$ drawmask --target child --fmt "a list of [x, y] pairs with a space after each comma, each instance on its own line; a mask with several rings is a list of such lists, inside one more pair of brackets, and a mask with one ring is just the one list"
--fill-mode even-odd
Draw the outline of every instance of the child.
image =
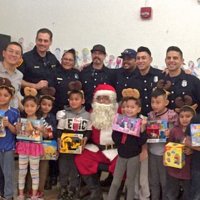
[[[39, 183], [39, 167], [40, 157], [44, 152], [42, 144], [29, 141], [18, 141], [16, 151], [19, 155], [19, 176], [18, 181], [19, 193], [18, 200], [24, 200], [25, 198], [24, 194], [25, 178], [27, 174], [28, 164], [30, 165], [30, 171], [32, 179], [32, 193], [31, 200], [36, 200], [38, 199], [37, 195]], [[37, 93], [34, 89], [26, 88], [25, 89], [25, 95], [29, 94], [27, 95], [29, 96], [25, 96], [22, 103], [24, 107], [24, 114], [27, 119], [33, 120], [37, 120], [38, 118], [36, 113], [39, 107], [38, 104], [38, 100], [34, 95], [38, 94]], [[21, 125], [19, 122], [17, 126], [18, 131], [21, 127]], [[38, 131], [44, 133], [42, 132], [44, 131], [40, 130]]]
[[[41, 96], [39, 102], [40, 107], [39, 109], [39, 113], [45, 127], [45, 132], [43, 136], [44, 139], [47, 140], [51, 140], [56, 138], [56, 118], [51, 112], [55, 98], [54, 97], [55, 93], [55, 89], [51, 87], [47, 88], [45, 88], [41, 89], [40, 94]], [[53, 167], [54, 166], [56, 161], [52, 160], [40, 160], [39, 173], [40, 180], [39, 185], [38, 192], [38, 196], [40, 199], [41, 200], [42, 199], [44, 195], [44, 191], [45, 183], [47, 179], [48, 175], [52, 175], [49, 172], [49, 168]], [[51, 162], [53, 165], [52, 167], [50, 164]]]
[[[168, 176], [167, 177], [167, 198], [171, 200], [176, 200], [178, 197], [180, 189], [180, 184], [182, 187], [184, 192], [182, 198], [183, 200], [187, 200], [191, 199], [190, 190], [189, 192], [190, 182], [190, 161], [191, 157], [189, 156], [192, 152], [192, 151], [189, 147], [185, 147], [184, 152], [186, 156], [185, 157], [185, 164], [183, 168], [181, 169], [174, 168], [170, 167], [167, 167]], [[182, 143], [186, 137], [186, 136], [185, 132], [188, 125], [189, 125], [192, 118], [196, 113], [193, 107], [191, 106], [184, 106], [180, 109], [179, 114], [179, 125], [171, 129], [169, 138], [168, 140], [169, 142]]]
[[[127, 181], [126, 179], [127, 194], [127, 200], [130, 200], [134, 198], [135, 189], [133, 188], [135, 187], [136, 175], [138, 173], [139, 167], [139, 155], [141, 152], [142, 145], [146, 142], [147, 137], [144, 131], [145, 120], [142, 121], [141, 132], [140, 137], [137, 137], [132, 135], [128, 135], [117, 131], [113, 131], [112, 137], [114, 141], [117, 146], [118, 152], [118, 156], [116, 165], [114, 173], [114, 177], [109, 192], [107, 199], [110, 200], [115, 200], [117, 197], [118, 191], [125, 172], [126, 172]], [[133, 118], [137, 118], [137, 117], [141, 110], [141, 103], [139, 97], [140, 96], [138, 91], [134, 89], [132, 89], [132, 91], [131, 95], [124, 97], [127, 99], [126, 102], [126, 106], [124, 112], [125, 112], [125, 116]]]
[[16, 129], [14, 125], [17, 121], [19, 117], [19, 113], [18, 110], [9, 106], [11, 100], [14, 94], [15, 89], [14, 88], [9, 80], [5, 78], [0, 78], [0, 100], [1, 126], [0, 135], [1, 133], [0, 142], [0, 167], [1, 167], [4, 178], [4, 199], [9, 200], [13, 199], [14, 193], [14, 159], [15, 139]]
[[[81, 84], [79, 81], [69, 82], [70, 91], [68, 95], [69, 107], [64, 110], [58, 111], [57, 115], [58, 123], [57, 130], [58, 128], [58, 143], [62, 143], [61, 137], [63, 133], [75, 133], [83, 135], [83, 148], [86, 143], [91, 133], [91, 128], [90, 117], [89, 113], [85, 111], [83, 105], [85, 101], [83, 92], [81, 90]], [[59, 200], [70, 199], [74, 200], [79, 198], [79, 186], [80, 180], [78, 172], [74, 162], [75, 155], [73, 154], [60, 153], [59, 158], [59, 171], [61, 190], [58, 198]]]
[[[149, 153], [148, 157], [149, 171], [149, 184], [151, 195], [151, 199], [154, 200], [166, 199], [166, 169], [163, 164], [163, 159], [164, 149], [165, 143], [149, 143], [148, 146]], [[169, 124], [176, 124], [178, 120], [178, 116], [175, 111], [168, 109], [167, 106], [169, 102], [167, 98], [168, 98], [168, 92], [165, 90], [161, 88], [157, 88], [152, 92], [151, 99], [151, 106], [153, 111], [151, 111], [148, 115], [148, 120], [167, 120]], [[162, 190], [162, 195], [161, 193]]]

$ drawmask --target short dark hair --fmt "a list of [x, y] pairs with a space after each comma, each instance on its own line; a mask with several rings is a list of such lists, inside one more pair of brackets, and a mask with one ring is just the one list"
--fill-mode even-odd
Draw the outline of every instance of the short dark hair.
[[172, 46], [168, 47], [168, 48], [166, 52], [167, 53], [171, 51], [175, 51], [179, 53], [180, 53], [180, 54], [183, 59], [183, 53], [179, 47], [175, 46]]
[[161, 88], [156, 88], [152, 91], [151, 96], [152, 97], [156, 98], [160, 96], [165, 96], [167, 99], [167, 94], [166, 90], [165, 90]]
[[39, 33], [45, 33], [49, 34], [51, 41], [53, 37], [53, 33], [48, 29], [46, 28], [42, 28], [37, 31], [36, 39], [38, 37]]
[[13, 45], [20, 47], [21, 50], [21, 54], [23, 54], [23, 49], [20, 43], [19, 43], [15, 41], [11, 41], [13, 42], [9, 42], [5, 47], [4, 50], [7, 50], [8, 46]]
[[140, 108], [142, 106], [141, 101], [140, 99], [135, 99], [137, 98], [131, 96], [129, 97], [124, 97], [122, 100], [122, 102], [129, 102], [127, 101], [131, 100], [135, 101], [136, 105], [138, 105]]
[[145, 52], [151, 56], [151, 50], [150, 52], [149, 48], [142, 46], [141, 46], [137, 49], [137, 53], [141, 52]]
[[30, 96], [25, 96], [23, 100], [22, 101], [22, 105], [23, 105], [28, 101], [32, 101], [36, 104], [39, 105], [39, 101], [37, 97], [35, 96], [34, 96], [28, 95]]
[[181, 107], [179, 113], [180, 114], [182, 112], [188, 112], [192, 113], [193, 117], [194, 116], [196, 115], [196, 111], [190, 106], [184, 105], [186, 106]]
[[70, 92], [69, 90], [68, 97], [69, 98], [70, 98], [72, 94], [76, 94], [80, 95], [83, 100], [84, 98], [84, 94], [82, 90], [71, 90]]

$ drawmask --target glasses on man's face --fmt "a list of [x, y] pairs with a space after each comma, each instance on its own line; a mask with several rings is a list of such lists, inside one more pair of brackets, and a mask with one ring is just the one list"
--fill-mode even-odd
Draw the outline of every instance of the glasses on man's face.
[[61, 59], [64, 61], [74, 62], [74, 60], [73, 59], [63, 58]]
[[103, 96], [97, 96], [97, 98], [96, 98], [98, 102], [103, 102], [101, 101], [105, 102], [103, 101], [107, 102], [111, 100], [110, 99], [109, 96], [101, 95]]

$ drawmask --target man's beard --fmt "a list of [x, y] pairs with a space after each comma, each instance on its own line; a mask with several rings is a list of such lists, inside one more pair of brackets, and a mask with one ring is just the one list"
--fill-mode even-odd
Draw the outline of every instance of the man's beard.
[[95, 102], [92, 105], [93, 111], [92, 109], [91, 117], [92, 125], [97, 129], [107, 129], [112, 128], [112, 125], [115, 113], [116, 113], [117, 107], [116, 103], [110, 104], [102, 104]]

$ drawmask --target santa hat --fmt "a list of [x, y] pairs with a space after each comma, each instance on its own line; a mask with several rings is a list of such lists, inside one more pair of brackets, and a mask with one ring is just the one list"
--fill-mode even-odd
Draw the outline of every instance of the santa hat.
[[107, 84], [99, 84], [96, 88], [94, 92], [94, 96], [92, 97], [95, 99], [99, 96], [104, 96], [102, 95], [106, 96], [110, 96], [109, 97], [112, 102], [115, 101], [116, 101], [116, 90], [111, 85]]

